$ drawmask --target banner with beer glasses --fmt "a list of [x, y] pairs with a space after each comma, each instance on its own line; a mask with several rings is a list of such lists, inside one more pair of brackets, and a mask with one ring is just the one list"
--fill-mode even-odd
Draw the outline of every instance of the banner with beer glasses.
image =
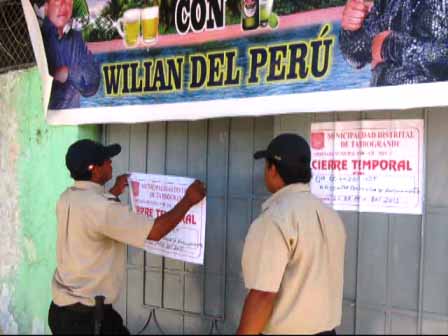
[[125, 11], [122, 18], [119, 19], [116, 26], [118, 32], [123, 40], [125, 47], [132, 48], [144, 45], [150, 45], [155, 43], [158, 35], [159, 7], [155, 6], [153, 7], [149, 7], [142, 9], [130, 9]]
[[[365, 0], [331, 0], [317, 3], [313, 0], [28, 0], [22, 0], [23, 6], [42, 79], [47, 120], [51, 124], [126, 123], [166, 120], [190, 120], [228, 116], [246, 116], [306, 112], [394, 109], [448, 105], [448, 95], [444, 94], [448, 77], [448, 16], [443, 14], [438, 6], [413, 4], [396, 11], [391, 3], [381, 7]], [[352, 18], [360, 13], [366, 18], [354, 24]]]

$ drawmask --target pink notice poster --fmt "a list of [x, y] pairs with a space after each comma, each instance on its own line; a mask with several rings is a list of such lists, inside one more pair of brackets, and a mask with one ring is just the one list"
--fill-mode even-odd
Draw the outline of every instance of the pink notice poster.
[[423, 198], [424, 144], [424, 120], [402, 120], [368, 121], [318, 123], [312, 124], [311, 131], [312, 163], [313, 176], [311, 184], [312, 193], [337, 210], [409, 214], [421, 214]]
[[[132, 173], [129, 178], [130, 194], [132, 207], [134, 211], [152, 218], [156, 218], [173, 208], [185, 194], [186, 190], [194, 180], [190, 178], [171, 176], [150, 174]], [[147, 241], [145, 246], [145, 250], [151, 253], [186, 262], [198, 264], [203, 264], [204, 260], [206, 217], [206, 200], [204, 200], [192, 208], [190, 210], [177, 227], [159, 242]]]

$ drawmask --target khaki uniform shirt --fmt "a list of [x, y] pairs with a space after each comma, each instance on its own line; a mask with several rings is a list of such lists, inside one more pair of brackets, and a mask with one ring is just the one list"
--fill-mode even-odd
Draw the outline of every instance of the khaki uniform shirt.
[[310, 193], [309, 185], [299, 183], [286, 186], [277, 192], [263, 204], [261, 214], [253, 223], [246, 238], [242, 260], [242, 265], [245, 284], [248, 289], [278, 293], [271, 318], [263, 332], [265, 334], [313, 334], [333, 329], [341, 323], [345, 242], [346, 236], [344, 225], [336, 212], [326, 206]]
[[154, 221], [142, 215], [136, 214], [130, 211], [128, 206], [119, 203], [113, 195], [105, 194], [103, 186], [90, 182], [76, 181], [74, 186], [66, 190], [61, 196], [57, 205], [57, 220], [58, 224], [57, 247], [57, 266], [52, 283], [53, 302], [59, 306], [65, 306], [79, 302], [92, 307], [95, 303], [94, 298], [98, 295], [105, 296], [107, 304], [116, 302], [121, 291], [122, 283], [125, 272], [126, 244], [142, 248], [150, 232]]

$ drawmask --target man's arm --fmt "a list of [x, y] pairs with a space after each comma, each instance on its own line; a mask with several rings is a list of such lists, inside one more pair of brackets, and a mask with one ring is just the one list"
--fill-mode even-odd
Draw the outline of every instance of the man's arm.
[[[277, 221], [284, 223], [284, 220], [268, 209], [259, 216], [252, 224], [247, 235], [243, 249], [242, 260], [242, 268], [245, 286], [250, 291], [246, 298], [242, 314], [238, 331], [239, 334], [258, 334], [264, 331], [271, 317], [276, 299], [281, 287], [285, 271], [290, 259], [290, 246], [287, 242], [291, 236], [287, 234], [277, 223]], [[292, 233], [295, 240], [297, 235]]]
[[[205, 187], [203, 183], [197, 180], [188, 188], [185, 196], [172, 210], [154, 220], [140, 214], [136, 214], [129, 209], [128, 205], [112, 201], [107, 203], [104, 220], [98, 220], [97, 229], [103, 234], [111, 238], [126, 244], [139, 248], [143, 248], [147, 239], [156, 240], [156, 241], [161, 239], [177, 226], [191, 207], [200, 202], [205, 196]], [[126, 180], [127, 175], [118, 176], [115, 186], [111, 188], [110, 193], [117, 197], [121, 194], [127, 185]]]
[[159, 241], [175, 228], [178, 224], [185, 216], [192, 206], [200, 202], [205, 196], [206, 191], [204, 185], [200, 180], [196, 180], [187, 190], [185, 195], [173, 209], [158, 217], [157, 217], [151, 230], [148, 236], [148, 240]]
[[[389, 33], [383, 32], [375, 37], [371, 55], [375, 56], [375, 49], [377, 52], [377, 64], [386, 61], [399, 65], [412, 64], [417, 64], [427, 68], [433, 75], [441, 80], [448, 80], [448, 38], [430, 41], [430, 40], [413, 37], [406, 33], [402, 32], [390, 31]], [[382, 34], [386, 35], [385, 38], [381, 39]], [[378, 49], [380, 52], [378, 55]]]
[[73, 64], [69, 66], [68, 80], [80, 93], [84, 97], [89, 97], [95, 95], [98, 90], [100, 83], [100, 69], [98, 64], [95, 60], [94, 56], [88, 49], [83, 40], [81, 33], [77, 32], [73, 32], [73, 47], [75, 55]]
[[372, 61], [371, 52], [372, 40], [377, 33], [381, 32], [381, 13], [377, 7], [366, 3], [362, 0], [348, 0], [343, 12], [341, 23], [342, 29], [339, 36], [340, 47], [343, 55], [349, 64], [358, 69], [363, 67]]
[[[99, 66], [91, 52], [87, 48], [79, 32], [72, 32], [73, 38], [72, 48], [69, 50], [64, 51], [73, 54], [68, 56], [74, 59], [73, 64], [56, 67], [52, 66], [50, 71], [55, 80], [63, 84], [68, 82], [79, 91], [82, 96], [87, 97], [95, 95], [98, 90], [100, 83], [100, 73]], [[57, 59], [57, 55], [53, 55], [46, 49], [47, 53], [47, 58], [50, 54], [53, 58]], [[47, 43], [47, 49], [50, 45], [51, 41]], [[48, 63], [51, 64], [56, 63], [53, 61]]]
[[262, 333], [271, 316], [277, 295], [277, 293], [266, 292], [255, 290], [250, 290], [250, 291], [246, 298], [237, 334], [240, 335], [246, 335], [248, 334], [257, 335]]

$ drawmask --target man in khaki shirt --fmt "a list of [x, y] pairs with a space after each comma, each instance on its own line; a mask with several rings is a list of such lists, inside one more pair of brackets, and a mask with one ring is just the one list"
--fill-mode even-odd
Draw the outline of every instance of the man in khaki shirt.
[[335, 334], [335, 329], [341, 322], [344, 261], [346, 235], [344, 225], [336, 212], [326, 206], [310, 193], [309, 183], [311, 179], [311, 153], [307, 142], [300, 136], [293, 134], [283, 134], [273, 139], [266, 150], [255, 153], [255, 159], [266, 158], [265, 182], [268, 189], [273, 195], [263, 204], [260, 216], [253, 222], [247, 235], [242, 258], [242, 266], [245, 285], [250, 291], [246, 298], [239, 328], [237, 334]]
[[124, 190], [127, 185], [127, 175], [120, 175], [109, 193], [105, 193], [104, 186], [112, 177], [112, 169], [111, 158], [119, 154], [122, 148], [117, 144], [105, 146], [90, 140], [80, 140], [71, 145], [66, 156], [66, 165], [76, 183], [62, 194], [57, 205], [58, 234], [57, 239], [57, 266], [52, 283], [53, 300], [49, 312], [49, 325], [53, 334], [93, 334], [95, 329], [95, 297], [101, 296], [105, 297], [104, 318], [100, 332], [104, 334], [129, 334], [120, 315], [111, 307], [117, 300], [120, 292], [125, 271], [126, 244], [143, 249], [146, 239], [158, 241], [175, 228], [191, 207], [201, 201], [205, 195], [205, 188], [202, 182], [196, 181], [188, 188], [184, 197], [172, 210], [154, 220], [130, 211], [128, 206], [120, 203], [118, 197]]

